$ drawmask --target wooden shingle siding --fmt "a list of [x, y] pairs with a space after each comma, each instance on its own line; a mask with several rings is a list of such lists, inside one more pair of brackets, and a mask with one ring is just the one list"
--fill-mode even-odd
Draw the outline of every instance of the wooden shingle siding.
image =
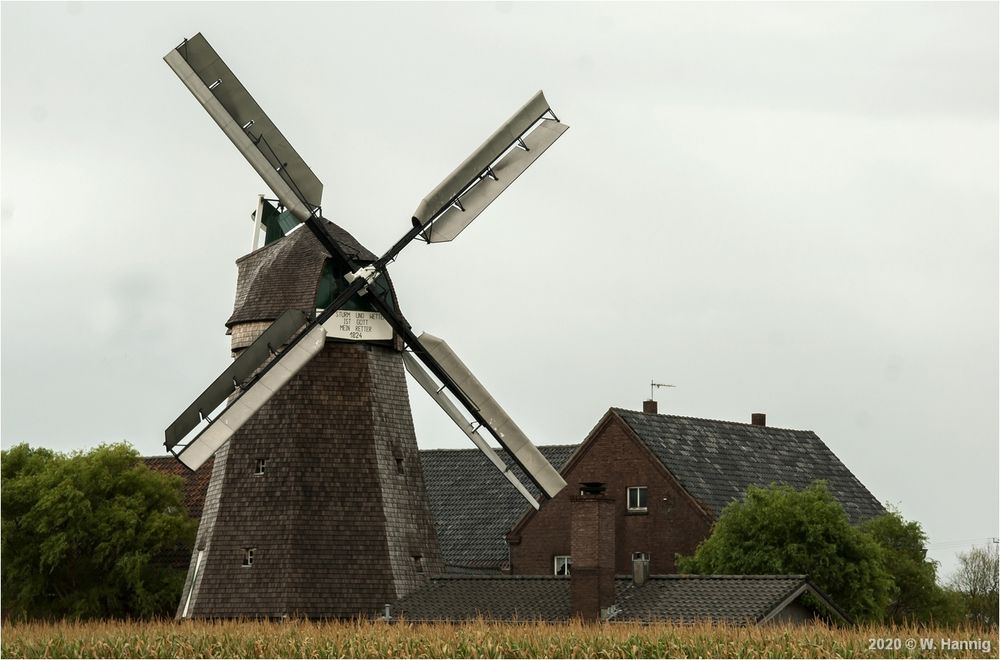
[[[440, 558], [422, 486], [401, 358], [393, 349], [330, 341], [321, 353], [267, 403], [217, 454], [191, 566], [193, 571], [199, 549], [205, 549], [189, 612], [192, 617], [279, 616], [342, 617], [378, 615], [383, 605], [421, 585], [424, 576], [418, 575], [411, 556], [421, 554], [426, 571], [440, 571]], [[412, 465], [408, 474], [399, 476], [394, 455], [401, 453]], [[243, 548], [255, 547], [253, 567], [242, 567]], [[267, 458], [266, 474], [254, 475], [257, 458]]]

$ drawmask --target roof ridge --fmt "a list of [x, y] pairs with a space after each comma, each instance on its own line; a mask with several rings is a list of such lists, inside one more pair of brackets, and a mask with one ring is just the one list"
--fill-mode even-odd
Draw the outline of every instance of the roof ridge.
[[[476, 447], [465, 447], [461, 448], [439, 448], [419, 449], [419, 453], [442, 452], [479, 452], [480, 450]], [[556, 444], [535, 444], [536, 447], [541, 448], [559, 448], [578, 447], [580, 443], [558, 443]], [[495, 447], [491, 445], [489, 446], [493, 449], [507, 451], [502, 447]]]
[[[748, 575], [718, 574], [708, 574], [704, 575], [690, 574], [651, 574], [648, 579], [673, 580], [767, 580], [788, 580], [792, 579], [801, 580], [805, 580], [809, 577], [804, 574], [770, 574]], [[624, 579], [631, 580], [632, 576], [625, 574], [620, 575], [616, 575], [616, 579]]]
[[611, 410], [617, 413], [625, 412], [652, 417], [670, 418], [731, 425], [758, 428], [764, 430], [788, 431], [804, 433], [809, 433], [816, 435], [814, 431], [810, 429], [797, 429], [773, 426], [768, 425], [764, 426], [756, 425], [750, 422], [741, 422], [726, 420], [678, 415], [655, 413], [648, 413], [641, 411], [618, 407], [612, 407]]
[[[465, 448], [439, 448], [419, 449], [419, 453], [442, 452], [479, 452], [480, 450], [475, 447], [469, 447]], [[572, 447], [578, 447], [580, 443], [558, 443], [556, 444], [536, 444], [535, 447], [567, 448]], [[143, 459], [171, 459], [175, 457], [169, 453], [164, 455], [146, 455], [140, 457]], [[503, 450], [503, 447], [491, 447], [492, 449]]]
[[568, 581], [570, 576], [544, 575], [475, 575], [444, 574], [430, 577], [431, 581], [441, 580], [453, 581], [462, 580], [489, 581]]
[[[271, 249], [276, 245], [281, 244], [285, 239], [295, 235], [304, 228], [304, 223], [301, 222], [287, 233], [269, 243], [265, 244], [250, 252], [237, 258], [235, 262], [237, 264], [246, 259]], [[353, 236], [337, 223], [324, 217], [319, 218], [328, 226], [332, 226], [354, 238]], [[342, 244], [336, 237], [333, 238]], [[307, 231], [303, 236], [308, 235]]]

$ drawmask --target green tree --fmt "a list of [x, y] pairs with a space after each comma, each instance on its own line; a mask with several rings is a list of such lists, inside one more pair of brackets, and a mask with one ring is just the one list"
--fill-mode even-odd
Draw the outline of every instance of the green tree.
[[1000, 580], [1000, 561], [996, 546], [991, 547], [975, 547], [966, 552], [959, 553], [959, 567], [951, 579], [951, 587], [962, 595], [968, 617], [978, 623], [986, 625], [997, 625], [1000, 606], [1000, 590], [997, 585]]
[[36, 617], [142, 617], [172, 613], [179, 599], [185, 572], [160, 559], [168, 552], [192, 544], [196, 525], [183, 508], [180, 478], [149, 471], [133, 448], [122, 443], [100, 446], [88, 452], [66, 455], [22, 444], [0, 454], [2, 529], [0, 580], [4, 615]]
[[883, 549], [884, 567], [893, 579], [894, 585], [892, 599], [886, 609], [886, 617], [896, 623], [911, 622], [932, 622], [945, 623], [959, 618], [953, 611], [954, 601], [949, 599], [937, 582], [937, 563], [927, 558], [926, 549], [927, 537], [918, 522], [904, 520], [899, 512], [890, 507], [887, 513], [862, 523], [859, 528], [876, 541]]
[[893, 580], [884, 567], [883, 549], [869, 536], [850, 524], [842, 507], [832, 496], [822, 481], [802, 490], [775, 484], [769, 488], [749, 487], [744, 501], [731, 503], [723, 510], [708, 539], [701, 543], [692, 557], [678, 557], [678, 569], [684, 573], [709, 574], [807, 574], [813, 583], [857, 621], [880, 619], [892, 598]]

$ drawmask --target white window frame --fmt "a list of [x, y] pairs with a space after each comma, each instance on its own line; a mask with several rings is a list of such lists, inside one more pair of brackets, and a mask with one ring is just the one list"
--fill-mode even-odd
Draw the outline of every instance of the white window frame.
[[255, 469], [254, 476], [260, 476], [265, 473], [267, 458], [257, 458], [255, 462]]
[[[648, 511], [648, 488], [645, 486], [629, 486], [627, 489], [627, 496], [626, 500], [627, 506], [627, 510], [631, 512], [644, 512]], [[639, 493], [645, 494], [646, 506], [638, 506], [639, 500]], [[636, 498], [636, 502], [637, 506], [633, 507], [632, 504], [632, 494], [633, 490], [637, 493]]]
[[650, 561], [650, 553], [646, 552], [632, 552], [632, 561], [643, 560]]
[[247, 548], [243, 548], [244, 553], [242, 566], [245, 568], [251, 568], [253, 565], [255, 552], [256, 548], [252, 547]]
[[[572, 559], [571, 555], [555, 555], [553, 561], [554, 575], [562, 575], [569, 576], [571, 573]], [[559, 572], [560, 566], [565, 567], [565, 572], [561, 573]]]

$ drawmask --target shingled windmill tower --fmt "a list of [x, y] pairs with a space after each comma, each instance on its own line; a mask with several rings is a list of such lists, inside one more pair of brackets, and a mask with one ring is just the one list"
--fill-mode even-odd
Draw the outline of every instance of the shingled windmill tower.
[[213, 472], [177, 617], [287, 616], [344, 617], [376, 615], [383, 605], [419, 587], [425, 575], [443, 570], [423, 483], [404, 374], [404, 367], [535, 508], [541, 506], [479, 433], [484, 429], [547, 497], [553, 497], [566, 483], [442, 339], [426, 334], [416, 336], [400, 310], [386, 267], [414, 238], [434, 243], [452, 240], [565, 131], [539, 92], [419, 204], [407, 233], [379, 258], [321, 215], [321, 183], [200, 33], [173, 49], [164, 59], [278, 197], [276, 203], [261, 199], [254, 219], [266, 233], [264, 245], [237, 261], [239, 276], [234, 311], [228, 322], [235, 361], [167, 428], [165, 445], [183, 464], [195, 470], [214, 454]]

